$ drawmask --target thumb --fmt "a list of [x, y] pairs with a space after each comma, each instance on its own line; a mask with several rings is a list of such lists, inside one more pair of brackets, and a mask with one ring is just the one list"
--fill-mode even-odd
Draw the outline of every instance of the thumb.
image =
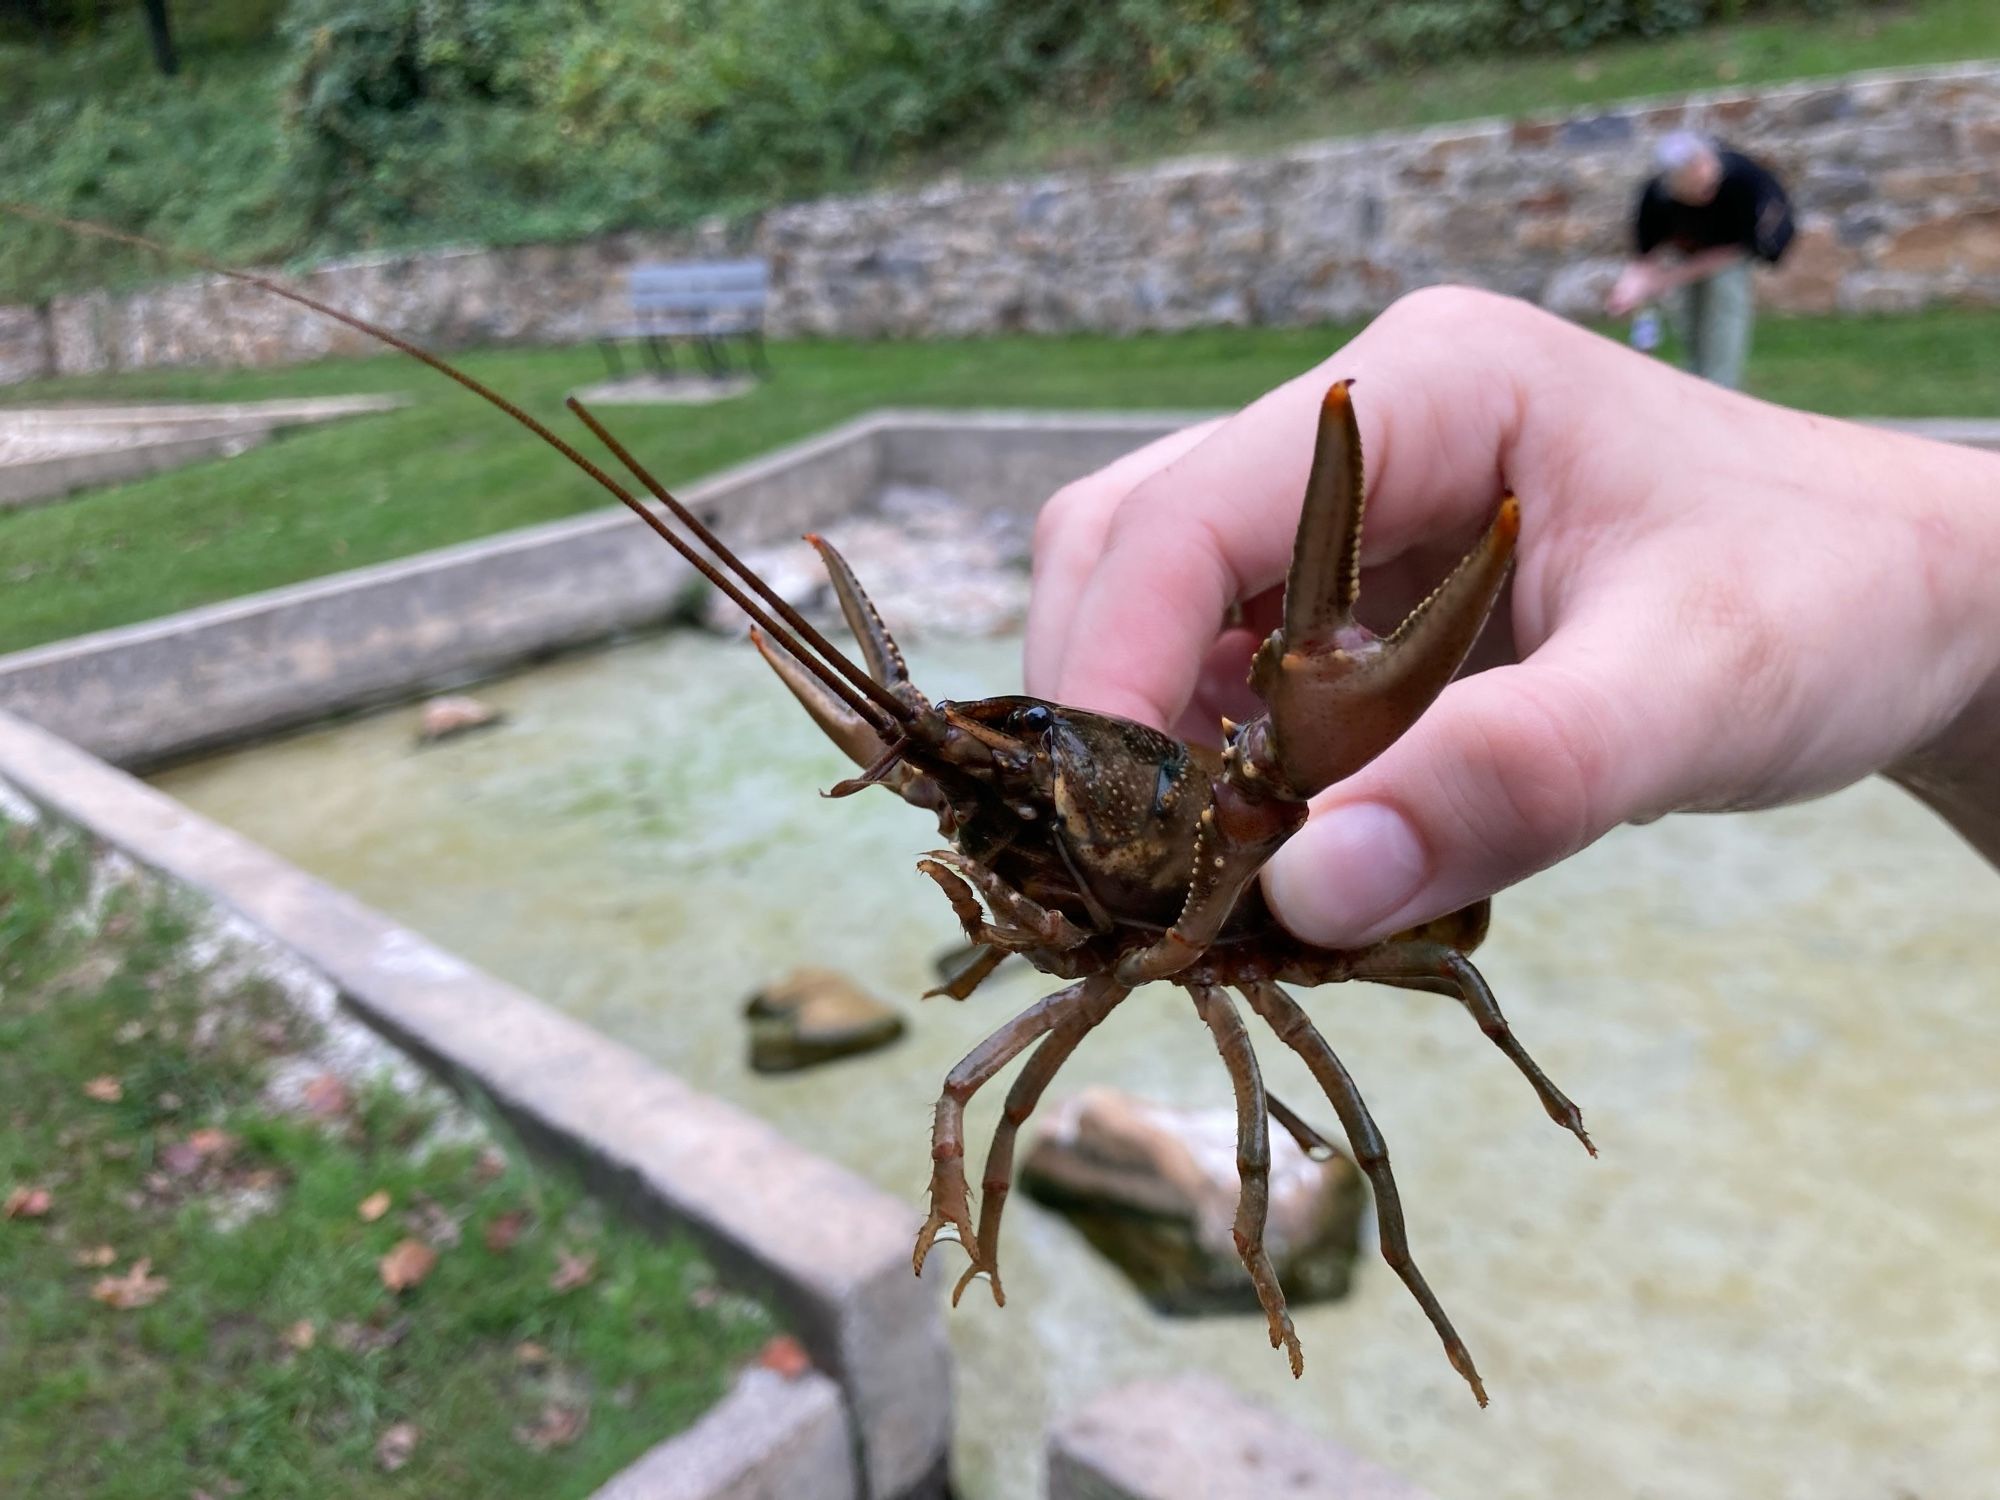
[[1263, 876], [1268, 900], [1282, 923], [1305, 940], [1328, 947], [1357, 947], [1478, 900], [1581, 849], [1626, 819], [1658, 811], [1659, 778], [1649, 768], [1670, 769], [1671, 748], [1646, 737], [1592, 674], [1555, 664], [1550, 642], [1529, 661], [1454, 682], [1415, 726], [1370, 765], [1315, 799], [1311, 819], [1271, 860]]

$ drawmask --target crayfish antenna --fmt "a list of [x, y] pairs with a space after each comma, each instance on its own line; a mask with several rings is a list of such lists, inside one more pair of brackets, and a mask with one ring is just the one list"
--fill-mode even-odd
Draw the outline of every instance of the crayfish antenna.
[[615, 438], [578, 398], [570, 396], [565, 404], [636, 478], [728, 568], [753, 588], [774, 610], [830, 664], [900, 724], [912, 718], [911, 708], [837, 649], [782, 596], [736, 556], [706, 524], [673, 495]]
[[[416, 359], [488, 402], [550, 446], [624, 505], [741, 608], [844, 703], [880, 733], [895, 736], [910, 711], [834, 649], [787, 606], [780, 606], [785, 617], [803, 628], [840, 672], [808, 653], [787, 630], [609, 474], [517, 404], [425, 348], [381, 326], [263, 276], [234, 269], [138, 235], [86, 221], [75, 220], [17, 203], [0, 201], [0, 212], [65, 229], [75, 234], [130, 245], [261, 290], [321, 314]], [[774, 597], [766, 585], [729, 553], [699, 520], [657, 486], [650, 486], [684, 524], [766, 597]], [[840, 671], [861, 685], [860, 695], [841, 678]]]

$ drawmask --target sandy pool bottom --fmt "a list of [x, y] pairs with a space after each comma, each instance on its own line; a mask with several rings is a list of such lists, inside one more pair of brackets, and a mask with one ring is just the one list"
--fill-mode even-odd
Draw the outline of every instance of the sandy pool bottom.
[[[1595, 1163], [1543, 1117], [1523, 1083], [1448, 1000], [1356, 985], [1310, 993], [1307, 1002], [1358, 1078], [1393, 1149], [1417, 1256], [1477, 1357], [1495, 1401], [1479, 1413], [1397, 1281], [1371, 1258], [1347, 1302], [1302, 1311], [1306, 1377], [1295, 1384], [1251, 1317], [1186, 1322], [1158, 1319], [1058, 1220], [1016, 1196], [1002, 1249], [1008, 1308], [970, 1298], [949, 1320], [959, 1361], [957, 1474], [971, 1500], [1021, 1500], [1038, 1493], [1046, 1421], [1115, 1382], [1184, 1368], [1212, 1371], [1299, 1422], [1414, 1478], [1443, 1500], [1956, 1500], [2000, 1494], [2000, 878], [1894, 788], [1871, 783], [1809, 806], [1752, 816], [1677, 819], [1619, 834], [1502, 898], [1481, 963], [1522, 1039], [1580, 1104], [1603, 1154]], [[565, 660], [480, 689], [511, 717], [497, 732], [413, 750], [414, 710], [396, 710], [158, 776], [172, 794], [869, 1177], [917, 1207], [926, 1181], [928, 1111], [945, 1070], [996, 1023], [1049, 986], [1009, 969], [966, 1005], [914, 1003], [955, 926], [913, 858], [937, 842], [927, 817], [884, 794], [822, 801], [843, 765], [742, 645], [681, 633]], [[749, 1074], [739, 1004], [763, 980], [802, 961], [839, 966], [908, 1010], [912, 1035], [890, 1051], [782, 1080]], [[1054, 1092], [1102, 1081], [1173, 1103], [1219, 1105], [1229, 1094], [1206, 1034], [1179, 991], [1159, 987], [1133, 998], [1081, 1051]], [[910, 652], [919, 681], [937, 697], [1013, 691], [1017, 643], [939, 642]], [[1311, 1080], [1268, 1038], [1259, 1044], [1274, 1091], [1313, 1100]], [[974, 1106], [971, 1139], [983, 1141], [1001, 1090]]]

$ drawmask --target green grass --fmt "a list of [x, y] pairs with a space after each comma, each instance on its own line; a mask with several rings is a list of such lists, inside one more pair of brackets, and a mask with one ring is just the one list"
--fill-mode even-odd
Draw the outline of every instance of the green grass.
[[1521, 54], [1454, 60], [1284, 101], [1257, 116], [1198, 128], [1163, 111], [1134, 111], [1089, 119], [1039, 106], [1024, 111], [996, 138], [961, 151], [938, 154], [896, 174], [904, 181], [948, 165], [978, 177], [1137, 163], [1183, 153], [1268, 151], [1307, 140], [1486, 117], [1547, 113], [1640, 97], [1822, 77], [1862, 70], [2000, 57], [2000, 7], [1987, 0], [1919, 0], [1913, 3], [1719, 26], [1652, 41], [1610, 43], [1577, 55]]
[[[143, 884], [92, 907], [90, 852], [75, 838], [0, 820], [0, 1200], [25, 1187], [49, 1193], [47, 1213], [0, 1218], [0, 1494], [123, 1500], [248, 1493], [263, 1496], [581, 1495], [706, 1409], [770, 1331], [757, 1306], [718, 1292], [694, 1251], [606, 1223], [567, 1181], [496, 1157], [476, 1139], [434, 1145], [432, 1110], [385, 1087], [364, 1088], [322, 1119], [278, 1109], [260, 1094], [270, 1061], [309, 1043], [311, 1028], [256, 982], [221, 980], [186, 957], [187, 920]], [[377, 1260], [413, 1234], [438, 1246], [436, 1269], [400, 1295], [381, 1284]], [[151, 1306], [119, 1308], [92, 1298], [100, 1278], [127, 1275], [140, 1256], [166, 1284]], [[554, 1405], [588, 1413], [575, 1441], [538, 1451], [526, 1438]], [[550, 1282], [561, 1251], [598, 1257], [588, 1284], [560, 1292]], [[387, 1472], [377, 1452], [384, 1433], [405, 1422], [418, 1430], [406, 1467]], [[501, 1215], [525, 1212], [528, 1224], [511, 1248], [490, 1246], [485, 1232]], [[220, 1206], [260, 1191], [269, 1205], [230, 1228]], [[230, 1143], [190, 1161], [193, 1131], [224, 1130]], [[377, 1191], [390, 1194], [389, 1212], [363, 1223], [356, 1205]], [[92, 1098], [85, 1083], [115, 1078], [118, 1099]], [[522, 1360], [522, 1343], [539, 1344], [547, 1358]], [[98, 1246], [111, 1247], [112, 1265], [90, 1263]]]
[[[594, 508], [606, 503], [600, 491], [483, 404], [411, 362], [391, 356], [276, 372], [150, 373], [16, 388], [14, 399], [101, 398], [243, 399], [359, 391], [407, 391], [412, 408], [298, 433], [248, 453], [30, 511], [0, 514], [0, 652], [126, 623]], [[1241, 403], [1336, 350], [1350, 329], [1205, 331], [1140, 337], [1005, 338], [933, 343], [805, 343], [774, 348], [776, 379], [746, 397], [705, 408], [619, 408], [606, 414], [664, 480], [678, 485], [881, 405], [1214, 409]], [[1778, 401], [1841, 415], [1988, 415], [2000, 410], [2000, 313], [1952, 310], [1901, 318], [1764, 319], [1750, 369], [1751, 388]], [[468, 354], [465, 365], [569, 432], [576, 426], [559, 407], [564, 394], [603, 375], [593, 349]]]

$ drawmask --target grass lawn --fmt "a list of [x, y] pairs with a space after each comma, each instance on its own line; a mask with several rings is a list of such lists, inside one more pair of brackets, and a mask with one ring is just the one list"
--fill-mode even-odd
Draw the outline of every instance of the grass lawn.
[[[263, 984], [208, 967], [189, 955], [190, 920], [149, 883], [98, 884], [82, 840], [0, 818], [0, 1495], [136, 1500], [206, 1496], [581, 1496], [706, 1409], [772, 1332], [761, 1308], [717, 1289], [695, 1251], [607, 1223], [572, 1185], [501, 1154], [455, 1103], [439, 1114], [405, 1094], [292, 1065], [301, 1103], [278, 1104], [266, 1086], [277, 1062], [311, 1050], [316, 1030]], [[417, 1279], [400, 1292], [388, 1286], [390, 1264]]]
[[1600, 45], [1578, 55], [1527, 53], [1448, 60], [1370, 81], [1312, 90], [1309, 96], [1287, 99], [1252, 117], [1198, 129], [1160, 109], [1088, 119], [1046, 108], [1025, 111], [996, 138], [960, 152], [930, 158], [906, 180], [949, 164], [977, 177], [1134, 163], [1190, 152], [1272, 150], [1301, 141], [1483, 117], [1546, 113], [1639, 97], [1712, 89], [1745, 87], [1866, 70], [2000, 56], [2000, 7], [1987, 0], [1917, 0], [1819, 15], [1803, 14], [1717, 26], [1665, 38]]
[[[413, 407], [294, 434], [234, 459], [194, 467], [52, 506], [0, 516], [0, 652], [137, 620], [598, 507], [602, 493], [500, 415], [411, 361], [390, 357], [275, 372], [159, 372], [13, 388], [9, 400], [97, 397], [235, 399], [366, 391], [408, 391]], [[668, 483], [682, 483], [881, 405], [1214, 409], [1240, 403], [1334, 351], [1352, 330], [1323, 328], [1112, 337], [1005, 338], [933, 343], [800, 343], [773, 348], [777, 378], [748, 396], [707, 408], [624, 408], [607, 411], [621, 434]], [[1888, 416], [1989, 415], [2000, 411], [2000, 313], [1952, 310], [1901, 318], [1764, 319], [1750, 370], [1752, 388], [1775, 400], [1832, 413]], [[570, 431], [563, 395], [603, 375], [595, 349], [468, 354], [465, 366]]]

